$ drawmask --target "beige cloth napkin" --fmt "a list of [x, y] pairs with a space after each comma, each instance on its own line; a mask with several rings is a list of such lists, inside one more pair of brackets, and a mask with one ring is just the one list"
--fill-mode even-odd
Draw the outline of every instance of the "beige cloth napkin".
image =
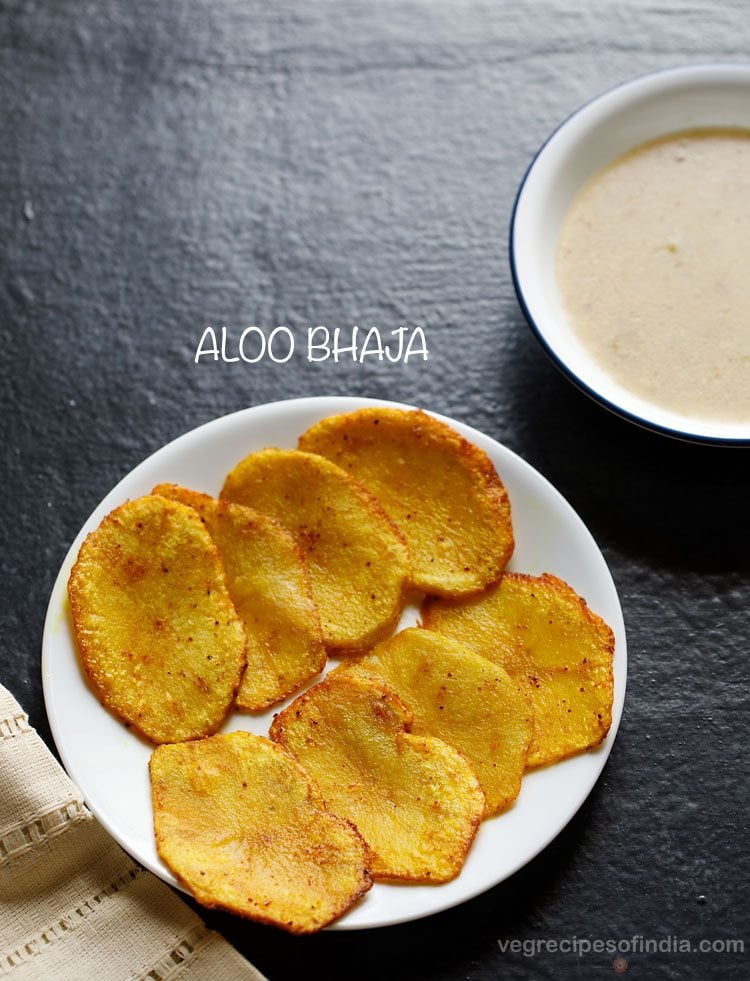
[[261, 974], [218, 934], [210, 930], [165, 884], [136, 864], [106, 833], [86, 808], [81, 795], [43, 743], [14, 698], [0, 684], [0, 976], [16, 981], [86, 981], [90, 979], [113, 981], [165, 981], [195, 979], [215, 981], [266, 981]]

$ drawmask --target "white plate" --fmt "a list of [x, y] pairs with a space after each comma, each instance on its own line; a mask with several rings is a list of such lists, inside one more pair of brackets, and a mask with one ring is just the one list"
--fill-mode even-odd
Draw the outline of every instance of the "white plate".
[[592, 176], [621, 154], [651, 139], [682, 130], [712, 126], [750, 128], [750, 65], [703, 65], [666, 70], [637, 78], [602, 94], [574, 113], [556, 129], [534, 158], [519, 188], [511, 223], [510, 262], [517, 295], [531, 327], [550, 356], [571, 381], [604, 406], [640, 425], [684, 439], [737, 445], [750, 443], [750, 428], [746, 422], [720, 422], [687, 417], [647, 401], [622, 386], [599, 365], [572, 329], [563, 308], [555, 273], [555, 257], [562, 224], [575, 195]]
[[[174, 482], [217, 495], [226, 473], [247, 453], [269, 445], [294, 448], [299, 435], [320, 418], [369, 405], [395, 405], [370, 399], [330, 397], [294, 400], [255, 407], [215, 420], [168, 444], [133, 470], [104, 499], [85, 524], [64, 561], [50, 599], [43, 640], [43, 686], [52, 733], [66, 769], [82, 791], [90, 808], [115, 839], [140, 863], [174, 886], [177, 882], [155, 853], [147, 762], [152, 749], [103, 708], [82, 676], [70, 627], [66, 593], [67, 579], [83, 538], [118, 504], [149, 492], [158, 482]], [[439, 887], [378, 884], [331, 929], [355, 929], [384, 926], [423, 917], [461, 903], [502, 881], [530, 860], [557, 835], [583, 803], [605, 764], [621, 717], [626, 681], [626, 646], [624, 626], [616, 590], [603, 557], [580, 518], [548, 482], [512, 452], [467, 425], [445, 420], [490, 455], [510, 495], [517, 546], [510, 568], [536, 574], [549, 571], [568, 581], [615, 631], [615, 692], [612, 729], [602, 747], [526, 776], [518, 800], [509, 811], [483, 823], [459, 878]], [[273, 711], [261, 716], [232, 714], [222, 731], [244, 728], [266, 735]], [[414, 623], [414, 611], [408, 611], [404, 619]]]

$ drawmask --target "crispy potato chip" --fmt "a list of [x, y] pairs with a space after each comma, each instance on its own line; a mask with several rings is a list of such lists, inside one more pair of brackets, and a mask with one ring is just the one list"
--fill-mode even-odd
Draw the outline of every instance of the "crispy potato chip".
[[341, 653], [365, 649], [395, 627], [403, 602], [403, 590], [408, 570], [408, 553], [402, 537], [374, 498], [336, 466], [321, 457], [295, 451], [267, 449], [244, 458], [228, 476], [221, 493], [222, 499], [252, 507], [277, 519], [294, 534], [309, 564], [314, 599], [318, 608], [326, 648]]
[[354, 822], [371, 849], [374, 878], [391, 878], [434, 883], [452, 880], [460, 870], [484, 812], [485, 800], [478, 780], [466, 759], [454, 748], [434, 737], [412, 735], [407, 731], [413, 718], [391, 689], [369, 679], [337, 673], [300, 696], [275, 718], [270, 731], [271, 738], [291, 751], [319, 784], [328, 809]]
[[245, 664], [245, 631], [229, 596], [219, 553], [194, 510], [161, 497], [147, 496], [128, 502], [115, 510], [84, 540], [68, 583], [74, 629], [84, 670], [103, 704], [155, 743], [189, 740], [215, 732], [233, 702]]
[[415, 717], [411, 732], [438, 737], [459, 750], [466, 756], [479, 779], [486, 798], [486, 816], [506, 808], [518, 795], [532, 732], [531, 710], [527, 696], [501, 667], [448, 637], [426, 629], [410, 628], [383, 642], [358, 661], [343, 665], [334, 672], [375, 677], [392, 689]]
[[321, 671], [327, 661], [317, 610], [313, 601], [309, 575], [301, 551], [292, 537], [278, 522], [259, 512], [170, 484], [160, 484], [151, 492], [178, 501], [197, 510], [218, 549], [224, 565], [229, 592], [239, 615], [244, 621], [247, 638], [247, 665], [235, 702], [239, 709], [260, 711], [285, 698]]
[[243, 731], [156, 749], [149, 760], [157, 851], [162, 859], [204, 906], [221, 908], [298, 934], [316, 931], [343, 914], [372, 884], [367, 846], [352, 824], [324, 810], [317, 787], [290, 754], [265, 738]]
[[413, 586], [427, 593], [445, 596], [472, 595], [498, 579], [513, 552], [513, 536], [508, 495], [488, 456], [447, 425], [421, 411], [373, 407], [335, 416], [320, 421], [300, 437], [299, 449], [319, 454], [335, 462], [377, 496], [386, 512], [402, 530], [410, 550]]
[[600, 744], [610, 729], [613, 697], [613, 663], [614, 637], [612, 631], [565, 582], [547, 573], [538, 577], [507, 572], [500, 582], [478, 597], [458, 603], [428, 600], [423, 609], [424, 625], [454, 638], [504, 667], [513, 678], [527, 678], [534, 716], [534, 733], [527, 761], [529, 766], [551, 763]]

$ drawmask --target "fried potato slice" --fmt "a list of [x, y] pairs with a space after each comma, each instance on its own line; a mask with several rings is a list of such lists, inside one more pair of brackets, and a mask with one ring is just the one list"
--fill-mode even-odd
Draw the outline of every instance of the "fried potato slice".
[[485, 800], [478, 779], [464, 756], [440, 739], [408, 733], [413, 717], [389, 688], [368, 678], [335, 674], [301, 695], [276, 717], [270, 729], [271, 738], [292, 752], [318, 783], [328, 810], [354, 822], [371, 849], [374, 878], [390, 878], [433, 883], [445, 882], [458, 875], [484, 812]]
[[68, 586], [74, 630], [84, 671], [103, 704], [154, 743], [175, 742], [212, 734], [218, 728], [234, 700], [245, 665], [245, 632], [228, 592], [220, 555], [194, 509], [154, 495], [129, 501], [109, 514], [84, 542], [70, 576]]
[[534, 733], [527, 761], [528, 766], [547, 764], [601, 744], [610, 728], [612, 711], [614, 634], [608, 625], [589, 609], [585, 601], [567, 583], [547, 573], [539, 577], [507, 572], [499, 582], [480, 596], [458, 603], [427, 601], [423, 609], [424, 626], [450, 636], [505, 668], [513, 678], [527, 678], [534, 716]]
[[383, 642], [358, 661], [344, 664], [334, 672], [370, 676], [388, 685], [413, 714], [412, 733], [438, 737], [463, 752], [479, 779], [486, 798], [485, 817], [503, 810], [518, 796], [532, 732], [531, 708], [525, 691], [499, 666], [446, 636], [426, 629], [410, 628]]
[[299, 439], [299, 449], [329, 458], [358, 480], [379, 499], [388, 514], [403, 532], [411, 554], [413, 586], [422, 591], [443, 596], [472, 595], [498, 579], [512, 553], [514, 544], [509, 501], [504, 487], [487, 455], [444, 423], [423, 412], [374, 407], [329, 417], [312, 426]]
[[409, 556], [402, 536], [385, 514], [376, 500], [338, 467], [319, 456], [293, 451], [266, 449], [246, 457], [228, 475], [221, 493], [222, 499], [252, 507], [277, 519], [295, 536], [309, 565], [314, 599], [320, 616], [324, 642], [328, 650], [343, 653], [365, 649], [392, 630], [401, 612]]
[[326, 811], [311, 779], [291, 755], [267, 739], [243, 730], [197, 741], [157, 748], [151, 756], [150, 769], [156, 841], [160, 857], [204, 906], [219, 908], [299, 934], [316, 931], [343, 914], [372, 884], [367, 846], [355, 828], [348, 822]]
[[273, 519], [256, 511], [171, 484], [160, 484], [151, 492], [195, 508], [221, 554], [231, 599], [244, 623], [247, 637], [247, 665], [236, 699], [236, 706], [242, 710], [260, 711], [287, 697], [321, 671], [327, 661], [317, 610], [313, 601], [309, 574], [302, 553], [289, 532]]

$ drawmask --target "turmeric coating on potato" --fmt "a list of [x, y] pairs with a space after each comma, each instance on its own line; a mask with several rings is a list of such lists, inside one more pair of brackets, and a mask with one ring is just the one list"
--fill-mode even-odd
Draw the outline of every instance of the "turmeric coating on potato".
[[534, 715], [534, 734], [526, 763], [531, 766], [551, 763], [600, 744], [608, 733], [612, 718], [614, 636], [609, 626], [589, 609], [585, 601], [567, 584], [553, 575], [532, 576], [506, 572], [500, 582], [478, 597], [458, 603], [427, 601], [423, 608], [423, 625], [451, 637], [504, 667], [513, 678], [526, 678]]
[[309, 574], [302, 553], [290, 533], [272, 518], [239, 505], [219, 501], [206, 495], [170, 484], [160, 484], [151, 492], [195, 508], [221, 554], [231, 598], [244, 624], [247, 637], [247, 665], [236, 699], [237, 707], [244, 710], [260, 711], [287, 697], [322, 670], [326, 657], [317, 610], [313, 601]]
[[311, 778], [289, 754], [269, 740], [244, 731], [158, 748], [149, 760], [157, 853], [201, 904], [216, 907], [299, 934], [317, 931], [347, 911], [372, 884], [367, 846], [352, 824], [326, 811]]
[[157, 496], [146, 496], [117, 507], [84, 541], [70, 576], [68, 587], [74, 630], [84, 671], [103, 704], [154, 743], [175, 742], [209, 735], [217, 730], [234, 700], [245, 665], [245, 631], [228, 592], [220, 555], [195, 510]]
[[391, 687], [415, 718], [411, 732], [437, 737], [461, 751], [468, 759], [479, 779], [486, 798], [486, 817], [508, 807], [519, 793], [532, 731], [531, 707], [525, 691], [499, 666], [446, 636], [426, 629], [410, 628], [381, 643], [371, 652], [355, 662], [344, 664], [334, 672], [373, 677]]
[[220, 498], [251, 507], [275, 518], [290, 531], [300, 545], [310, 571], [313, 596], [319, 612], [324, 642], [329, 651], [343, 654], [364, 650], [393, 630], [401, 611], [408, 568], [408, 553], [403, 537], [371, 495], [338, 467], [321, 457], [292, 450], [266, 449], [246, 457], [227, 476]]
[[485, 798], [476, 775], [464, 756], [441, 740], [409, 733], [413, 717], [391, 689], [371, 679], [335, 673], [297, 698], [275, 718], [270, 731], [271, 738], [292, 752], [320, 787], [327, 809], [354, 822], [371, 850], [373, 877], [432, 883], [448, 882], [459, 873], [485, 810]]
[[372, 407], [326, 418], [308, 429], [299, 439], [299, 449], [327, 457], [370, 489], [405, 536], [411, 554], [411, 581], [415, 588], [429, 594], [453, 597], [475, 594], [499, 578], [512, 553], [514, 544], [509, 499], [488, 455], [458, 434], [454, 429], [422, 411]]

